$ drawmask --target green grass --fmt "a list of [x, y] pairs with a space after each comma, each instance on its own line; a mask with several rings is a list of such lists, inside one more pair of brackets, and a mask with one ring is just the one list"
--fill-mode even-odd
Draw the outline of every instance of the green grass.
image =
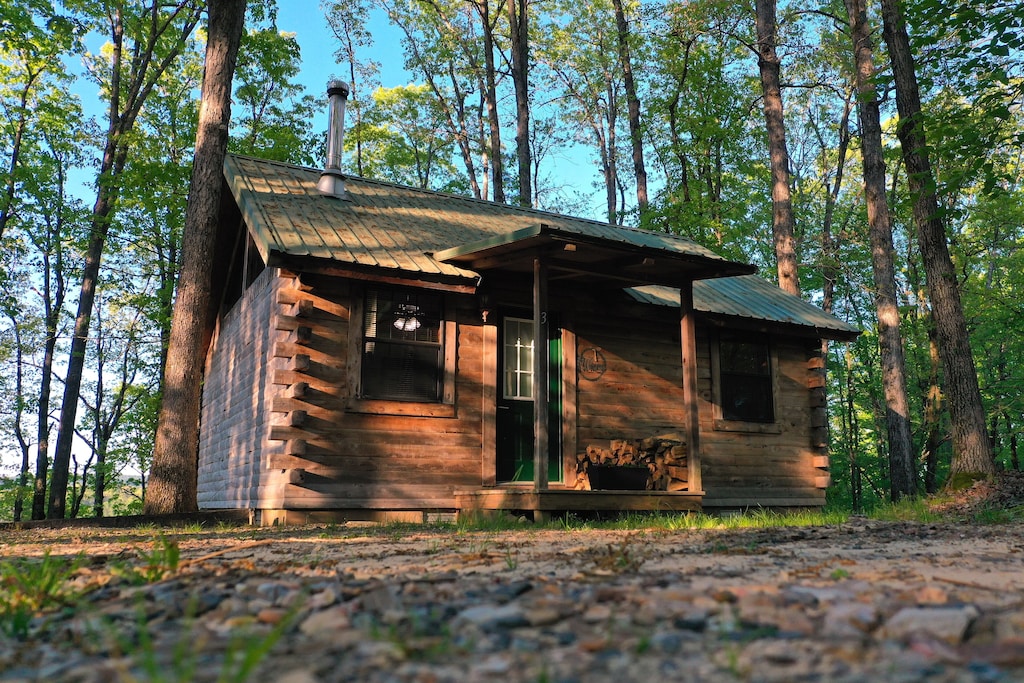
[[141, 564], [132, 564], [124, 562], [112, 563], [110, 569], [112, 574], [134, 585], [142, 585], [159, 581], [177, 572], [180, 560], [180, 551], [177, 542], [161, 535], [154, 541], [152, 550], [138, 550]]
[[599, 517], [586, 517], [570, 514], [541, 523], [531, 523], [513, 515], [499, 512], [492, 513], [461, 514], [456, 522], [441, 521], [426, 523], [390, 522], [366, 529], [364, 533], [382, 535], [392, 540], [399, 540], [409, 534], [437, 532], [453, 532], [457, 534], [541, 529], [569, 531], [596, 530], [716, 530], [835, 525], [845, 522], [849, 516], [848, 512], [839, 510], [778, 512], [763, 508], [752, 508], [741, 513], [722, 515], [682, 512], [627, 512]]
[[869, 512], [868, 516], [873, 519], [884, 521], [902, 521], [935, 522], [942, 520], [945, 516], [935, 510], [935, 505], [942, 502], [942, 498], [938, 496], [927, 498], [904, 499], [898, 502], [880, 506]]
[[84, 561], [81, 555], [71, 559], [54, 557], [47, 552], [40, 560], [23, 559], [0, 562], [0, 632], [12, 638], [23, 639], [28, 636], [33, 618], [45, 611], [74, 603], [80, 595], [79, 590], [69, 581]]

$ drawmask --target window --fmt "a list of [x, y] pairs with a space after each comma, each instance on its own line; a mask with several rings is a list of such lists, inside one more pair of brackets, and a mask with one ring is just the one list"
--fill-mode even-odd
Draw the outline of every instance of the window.
[[504, 326], [504, 370], [503, 397], [507, 399], [520, 400], [533, 400], [533, 368], [534, 336], [533, 321], [519, 318], [506, 318]]
[[363, 334], [361, 366], [361, 398], [424, 402], [441, 402], [444, 390], [445, 362], [442, 333], [442, 296], [436, 292], [408, 289], [367, 288], [363, 308]]
[[773, 423], [775, 418], [774, 411], [773, 383], [771, 353], [767, 342], [757, 341], [742, 341], [723, 337], [719, 342], [718, 373], [721, 416], [722, 420], [758, 423]]

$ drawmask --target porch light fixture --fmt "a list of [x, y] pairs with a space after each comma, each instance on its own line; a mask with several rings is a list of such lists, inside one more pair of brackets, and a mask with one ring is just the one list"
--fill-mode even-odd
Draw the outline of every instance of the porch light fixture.
[[397, 330], [408, 333], [416, 331], [421, 325], [419, 306], [407, 303], [399, 303], [395, 315], [393, 325]]

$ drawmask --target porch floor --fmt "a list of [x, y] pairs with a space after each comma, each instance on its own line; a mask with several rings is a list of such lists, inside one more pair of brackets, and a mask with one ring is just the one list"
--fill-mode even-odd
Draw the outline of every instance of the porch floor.
[[556, 511], [606, 512], [633, 511], [698, 512], [702, 509], [703, 492], [677, 492], [621, 490], [577, 490], [565, 488], [553, 488], [541, 491], [525, 487], [496, 487], [470, 490], [456, 490], [455, 495], [456, 508], [461, 512], [496, 510], [528, 510], [545, 517]]

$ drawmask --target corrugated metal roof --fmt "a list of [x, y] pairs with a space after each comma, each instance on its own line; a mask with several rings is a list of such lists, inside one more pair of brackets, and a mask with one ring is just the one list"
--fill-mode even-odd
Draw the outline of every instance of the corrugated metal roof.
[[[506, 241], [510, 234], [535, 226], [612, 243], [617, 242], [635, 248], [664, 251], [674, 255], [721, 262], [723, 266], [738, 265], [684, 237], [614, 226], [610, 224], [353, 177], [345, 177], [348, 201], [325, 197], [316, 190], [320, 170], [230, 154], [225, 159], [225, 178], [265, 261], [270, 261], [272, 254], [313, 258], [426, 275], [476, 279], [478, 273], [434, 258], [433, 253], [491, 240]], [[850, 338], [860, 331], [755, 275], [694, 281], [695, 308], [705, 312], [811, 327], [840, 338]], [[679, 305], [678, 289], [654, 285], [626, 289], [638, 301], [662, 305]]]
[[680, 236], [621, 227], [599, 222], [353, 177], [345, 177], [348, 201], [321, 196], [316, 188], [320, 170], [235, 155], [227, 155], [224, 175], [265, 260], [274, 252], [411, 272], [473, 277], [475, 273], [431, 257], [434, 252], [492, 239], [500, 240], [517, 231], [542, 224], [557, 232], [729, 264], [728, 260], [693, 241]]
[[[756, 275], [746, 275], [733, 277], [695, 281], [693, 285], [694, 308], [700, 312], [795, 325], [815, 329], [828, 338], [848, 339], [860, 334], [860, 329], [837, 318], [797, 296], [787, 293], [774, 284]], [[679, 290], [671, 287], [653, 285], [631, 288], [625, 290], [637, 300], [646, 303], [668, 306], [679, 306]]]

